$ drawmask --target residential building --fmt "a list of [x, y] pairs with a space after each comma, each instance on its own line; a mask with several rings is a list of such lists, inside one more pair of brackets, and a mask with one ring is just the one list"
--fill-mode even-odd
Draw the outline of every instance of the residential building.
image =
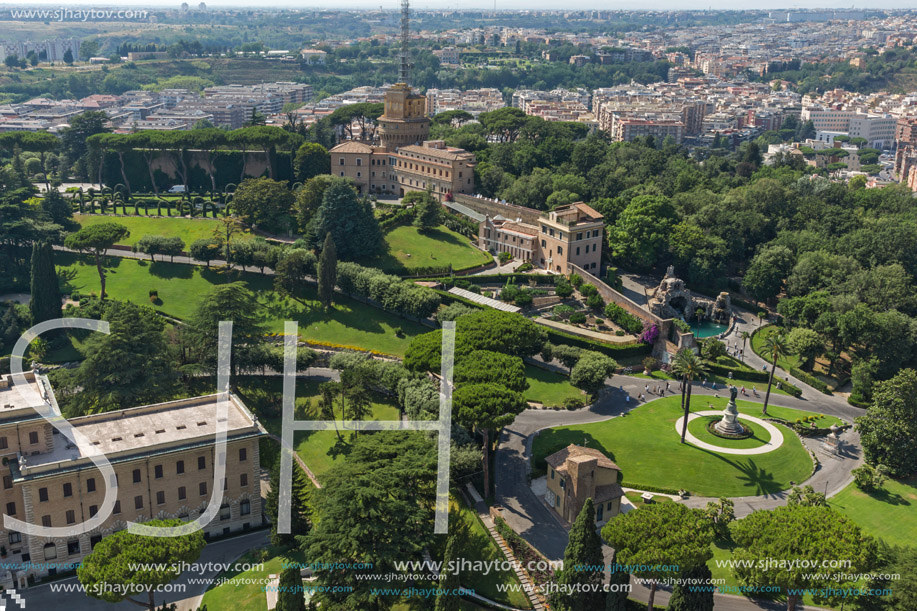
[[433, 51], [433, 54], [439, 58], [441, 64], [451, 65], [455, 66], [460, 65], [460, 51], [455, 47], [446, 47], [442, 49]]
[[[492, 253], [507, 252], [517, 258], [553, 272], [564, 273], [569, 262], [593, 273], [600, 272], [604, 229], [603, 216], [585, 203], [580, 202], [541, 213], [537, 219], [509, 220], [501, 215], [486, 215], [479, 227], [479, 247]], [[461, 203], [475, 203], [462, 198]], [[506, 207], [508, 213], [512, 214], [511, 207]]]
[[620, 504], [624, 493], [620, 483], [620, 468], [599, 450], [571, 444], [567, 447], [545, 458], [547, 465], [545, 502], [567, 523], [574, 523], [587, 499], [592, 498], [595, 510], [595, 520], [597, 525], [602, 525], [620, 513]]
[[[141, 523], [153, 519], [196, 520], [212, 502], [220, 502], [218, 514], [203, 528], [208, 539], [261, 526], [262, 504], [260, 489], [259, 439], [267, 433], [237, 396], [230, 394], [224, 420], [220, 419], [217, 394], [72, 418], [68, 420], [73, 429], [106, 457], [114, 470], [114, 479], [108, 482], [84, 450], [75, 445], [39, 414], [39, 409], [61, 415], [49, 379], [30, 371], [17, 386], [10, 375], [0, 378], [0, 453], [4, 457], [3, 480], [0, 501], [6, 514], [28, 523], [51, 528], [82, 524], [99, 512], [108, 486], [117, 486], [114, 511], [92, 530], [81, 535], [48, 537], [29, 535], [7, 529], [0, 530], [0, 545], [9, 564], [0, 569], [0, 582], [6, 587], [22, 588], [39, 578], [56, 574], [55, 563], [76, 564], [104, 537], [126, 528], [129, 522]], [[215, 497], [215, 465], [225, 462], [222, 497]], [[217, 453], [216, 434], [224, 426], [226, 433], [225, 453]]]
[[317, 49], [302, 49], [301, 55], [305, 64], [310, 65], [324, 65], [326, 60], [327, 52]]

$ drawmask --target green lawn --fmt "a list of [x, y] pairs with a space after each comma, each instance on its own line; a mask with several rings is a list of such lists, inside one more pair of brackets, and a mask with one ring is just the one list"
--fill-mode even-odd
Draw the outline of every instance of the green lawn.
[[[771, 362], [772, 358], [771, 355], [766, 354], [765, 343], [766, 339], [773, 334], [781, 331], [776, 325], [767, 325], [760, 328], [754, 332], [751, 338], [751, 345], [754, 352], [766, 361]], [[794, 367], [799, 367], [800, 361], [799, 356], [790, 354], [778, 359], [777, 366], [787, 372]]]
[[[272, 279], [258, 274], [225, 271], [197, 266], [121, 258], [109, 257], [106, 278], [108, 295], [115, 299], [123, 299], [151, 307], [180, 319], [187, 319], [192, 315], [200, 302], [217, 284], [242, 280], [257, 294], [264, 311], [265, 323], [271, 332], [282, 332], [285, 320], [298, 320], [300, 336], [310, 340], [374, 350], [402, 356], [413, 336], [428, 330], [420, 325], [373, 307], [337, 294], [334, 309], [326, 314], [318, 303], [315, 288], [307, 285], [302, 291], [303, 303], [280, 295], [272, 290]], [[58, 269], [68, 277], [62, 292], [99, 293], [100, 285], [97, 271], [88, 259], [65, 253], [56, 253]], [[149, 290], [157, 290], [162, 303], [156, 306], [149, 301]]]
[[906, 480], [887, 480], [881, 490], [869, 493], [862, 491], [852, 483], [835, 496], [829, 499], [830, 506], [850, 517], [862, 527], [868, 534], [885, 539], [886, 543], [901, 545], [917, 545], [917, 477]]
[[441, 226], [437, 229], [422, 233], [414, 226], [408, 225], [394, 228], [384, 236], [389, 251], [375, 261], [374, 265], [386, 271], [410, 270], [422, 267], [451, 265], [454, 270], [466, 269], [487, 263], [492, 260], [490, 256], [474, 247], [468, 238]]
[[[333, 431], [302, 431], [294, 433], [294, 445], [298, 454], [317, 477], [326, 472], [339, 460], [345, 457], [350, 445], [352, 431], [341, 431], [341, 438]], [[280, 413], [282, 386], [282, 380], [276, 376], [270, 379], [242, 377], [239, 387], [239, 393], [243, 400], [260, 418], [269, 433], [280, 436], [282, 423]], [[318, 402], [320, 381], [298, 379], [296, 387], [295, 413], [298, 420], [309, 419], [322, 419], [318, 411]], [[398, 420], [399, 414], [395, 401], [374, 394], [372, 405], [372, 415], [367, 419], [378, 420]], [[340, 411], [335, 414], [340, 420]]]
[[546, 370], [532, 365], [526, 365], [526, 376], [530, 387], [524, 392], [526, 400], [542, 403], [545, 407], [562, 406], [564, 399], [570, 397], [579, 398], [585, 401], [589, 399], [580, 390], [572, 385], [567, 377], [555, 372]]
[[78, 214], [73, 217], [83, 227], [112, 222], [123, 225], [129, 229], [131, 235], [121, 243], [130, 246], [138, 242], [144, 235], [179, 236], [184, 242], [186, 252], [192, 242], [198, 239], [211, 237], [216, 229], [221, 225], [220, 221], [212, 218], [204, 219], [200, 218], [192, 219], [178, 217], [116, 216], [96, 214]]
[[[230, 609], [237, 611], [267, 611], [266, 593], [262, 590], [267, 586], [269, 575], [281, 573], [284, 563], [299, 563], [304, 564], [308, 562], [304, 554], [296, 548], [285, 550], [269, 547], [269, 559], [265, 560], [262, 566], [242, 572], [224, 571], [218, 577], [222, 583], [206, 591], [200, 606], [215, 610]], [[262, 561], [250, 551], [235, 562], [256, 565]], [[231, 578], [236, 578], [235, 582], [222, 582]]]
[[714, 445], [731, 448], [754, 448], [762, 446], [770, 440], [770, 434], [760, 425], [744, 420], [739, 420], [743, 425], [752, 429], [753, 433], [751, 437], [740, 439], [729, 439], [713, 435], [708, 429], [708, 423], [721, 421], [721, 416], [708, 416], [697, 418], [690, 422], [687, 430], [700, 440]]
[[[809, 478], [813, 469], [812, 459], [795, 434], [785, 428], [783, 445], [770, 453], [748, 456], [721, 454], [697, 448], [689, 444], [681, 444], [674, 424], [681, 415], [679, 396], [655, 400], [635, 409], [624, 416], [597, 423], [544, 430], [535, 440], [533, 447], [533, 468], [537, 475], [545, 470], [544, 457], [572, 443], [600, 449], [622, 468], [623, 485], [639, 489], [644, 485], [678, 490], [684, 489], [701, 496], [740, 496], [768, 494], [788, 489], [791, 481], [798, 483]], [[708, 403], [715, 409], [724, 409], [727, 398], [715, 398], [693, 404], [693, 411], [709, 410]], [[753, 415], [760, 415], [760, 406], [742, 400], [738, 405], [741, 412]]]

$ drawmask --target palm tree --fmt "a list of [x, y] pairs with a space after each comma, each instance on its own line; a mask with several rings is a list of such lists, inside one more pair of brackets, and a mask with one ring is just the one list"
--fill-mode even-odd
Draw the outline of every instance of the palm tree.
[[699, 356], [689, 349], [683, 348], [677, 353], [673, 362], [672, 369], [674, 373], [682, 378], [682, 394], [683, 422], [681, 438], [681, 442], [685, 443], [691, 395], [691, 382], [696, 379], [704, 375], [708, 372], [707, 366]]
[[779, 332], [769, 334], [765, 340], [764, 347], [766, 352], [772, 356], [772, 367], [770, 373], [766, 394], [763, 407], [763, 415], [767, 415], [767, 408], [777, 362], [778, 359], [784, 356], [788, 353], [789, 349], [785, 334]]
[[746, 348], [747, 341], [751, 336], [751, 334], [747, 331], [742, 331], [740, 334], [741, 339], [742, 337], [743, 343], [742, 353], [744, 356], [744, 351]]

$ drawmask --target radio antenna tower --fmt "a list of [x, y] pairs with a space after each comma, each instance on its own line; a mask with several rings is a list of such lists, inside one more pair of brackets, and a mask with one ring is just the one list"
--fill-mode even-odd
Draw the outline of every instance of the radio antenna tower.
[[400, 81], [409, 85], [410, 72], [409, 39], [409, 23], [410, 17], [409, 0], [402, 0], [401, 5], [401, 30]]

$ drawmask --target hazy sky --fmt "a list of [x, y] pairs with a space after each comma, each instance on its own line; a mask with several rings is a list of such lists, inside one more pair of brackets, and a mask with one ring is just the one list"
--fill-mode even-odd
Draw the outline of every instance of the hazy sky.
[[[834, 0], [806, 0], [789, 2], [785, 0], [758, 0], [754, 2], [737, 2], [733, 0], [702, 0], [698, 2], [687, 2], [675, 0], [648, 0], [637, 2], [611, 2], [600, 0], [497, 0], [497, 9], [621, 9], [672, 10], [725, 9], [755, 9], [772, 10], [802, 8], [829, 9], [834, 8], [910, 8], [917, 9], [917, 0], [881, 0], [877, 3], [860, 0], [845, 2]], [[304, 2], [293, 0], [274, 0], [269, 6], [297, 8], [388, 8], [397, 9], [400, 3], [395, 0], [308, 0]], [[103, 0], [96, 2], [81, 0], [19, 0], [16, 5], [33, 4], [74, 7], [83, 6], [130, 7], [143, 6], [179, 6], [182, 1], [150, 0], [125, 0], [118, 2]], [[493, 0], [413, 0], [412, 7], [422, 9], [465, 9], [494, 8]], [[209, 7], [253, 7], [264, 8], [264, 4], [258, 4], [250, 0], [204, 0]], [[191, 6], [196, 6], [200, 0], [187, 0]], [[14, 4], [6, 2], [0, 2], [0, 7]]]

